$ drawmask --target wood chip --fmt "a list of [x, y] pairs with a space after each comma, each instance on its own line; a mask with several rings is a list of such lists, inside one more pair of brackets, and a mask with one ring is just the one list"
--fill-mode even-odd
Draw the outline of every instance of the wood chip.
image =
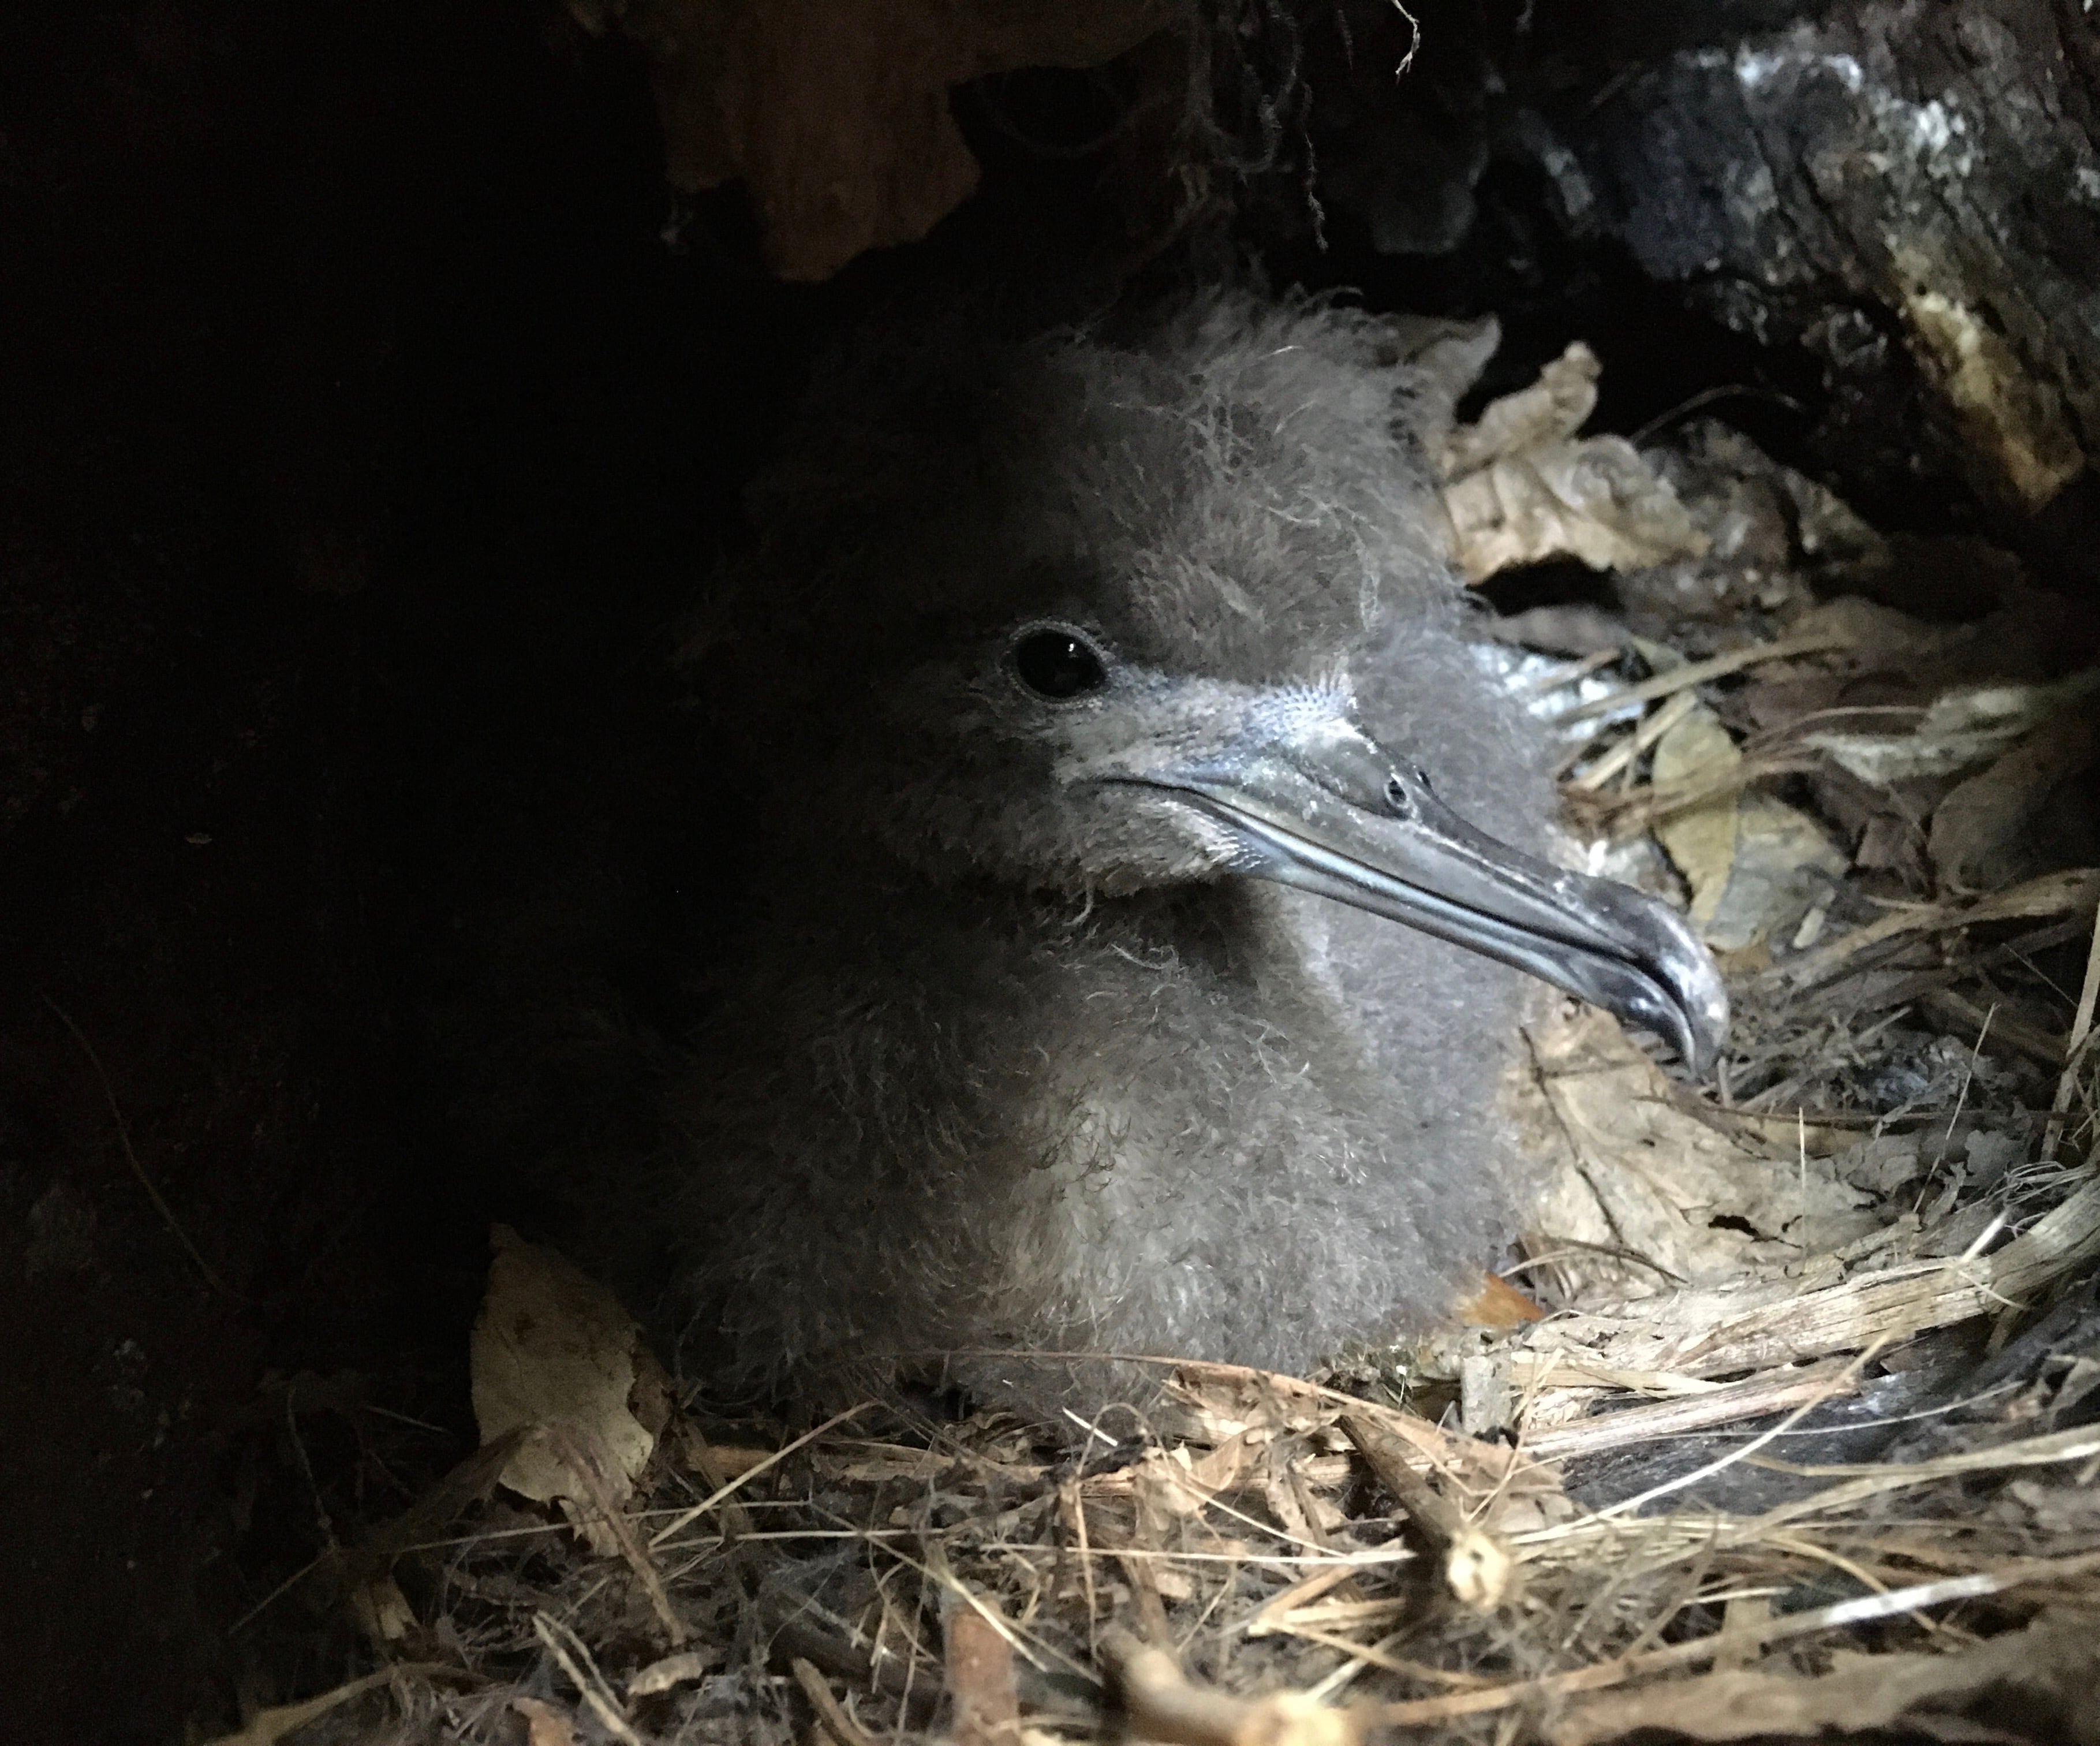
[[954, 1706], [951, 1735], [954, 1746], [1015, 1746], [1020, 1734], [1019, 1706], [1012, 1653], [1004, 1637], [973, 1605], [957, 1605], [947, 1628], [945, 1662], [946, 1683]]

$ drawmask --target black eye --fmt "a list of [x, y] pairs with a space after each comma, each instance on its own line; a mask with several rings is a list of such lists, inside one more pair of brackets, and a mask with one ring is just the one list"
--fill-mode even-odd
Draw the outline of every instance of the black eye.
[[1105, 682], [1105, 672], [1100, 656], [1084, 640], [1068, 631], [1047, 628], [1027, 634], [1017, 643], [1012, 653], [1015, 668], [1023, 682], [1040, 695], [1054, 699], [1067, 699], [1097, 688]]

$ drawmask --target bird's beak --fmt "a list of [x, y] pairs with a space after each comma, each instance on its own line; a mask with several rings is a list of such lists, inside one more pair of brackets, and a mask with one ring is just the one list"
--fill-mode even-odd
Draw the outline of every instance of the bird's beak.
[[1246, 873], [1308, 891], [1394, 920], [1519, 968], [1665, 1039], [1696, 1074], [1710, 1071], [1727, 1032], [1727, 993], [1709, 953], [1686, 922], [1665, 904], [1628, 886], [1558, 868], [1499, 842], [1462, 820], [1432, 793], [1423, 772], [1343, 722], [1334, 723], [1149, 778], [1229, 828], [1241, 842]]

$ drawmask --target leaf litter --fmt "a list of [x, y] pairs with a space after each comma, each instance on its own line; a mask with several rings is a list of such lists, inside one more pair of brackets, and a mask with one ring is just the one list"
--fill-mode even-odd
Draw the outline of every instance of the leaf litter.
[[[1535, 612], [1506, 624], [1511, 685], [1562, 736], [1571, 858], [1628, 874], [1685, 906], [1728, 972], [1736, 1023], [1717, 1088], [1692, 1088], [1573, 1003], [1533, 1030], [1517, 1106], [1546, 1174], [1529, 1230], [1457, 1324], [1417, 1345], [1350, 1351], [1311, 1377], [1162, 1362], [1158, 1400], [1054, 1435], [1011, 1414], [868, 1402], [811, 1429], [681, 1407], [624, 1312], [561, 1257], [500, 1232], [471, 1362], [483, 1447], [406, 1512], [320, 1560], [344, 1604], [386, 1598], [378, 1669], [301, 1704], [258, 1712], [234, 1741], [1008, 1743], [1138, 1739], [1308, 1746], [1396, 1738], [1584, 1745], [1631, 1737], [2100, 1741], [2100, 1047], [2093, 1046], [2100, 843], [2086, 793], [2097, 675], [2059, 665], [2067, 643], [2010, 561], [1878, 534], [1831, 495], [1710, 420], [1648, 447], [1577, 435], [1595, 402], [1595, 361], [1578, 347], [1443, 445], [1456, 551], [1470, 575], [1564, 554], [1613, 572], [1617, 609]], [[1966, 622], [1928, 622], [1889, 603], [1950, 568], [1996, 590]], [[1493, 346], [1490, 325], [1424, 334], [1453, 405]]]

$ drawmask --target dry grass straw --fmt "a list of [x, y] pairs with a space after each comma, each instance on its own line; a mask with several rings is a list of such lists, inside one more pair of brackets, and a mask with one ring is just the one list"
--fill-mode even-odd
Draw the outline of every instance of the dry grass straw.
[[[554, 1527], [463, 1534], [416, 1549], [437, 1576], [441, 1613], [484, 1681], [524, 1678], [543, 1651], [580, 1715], [619, 1740], [825, 1738], [847, 1746], [925, 1735], [953, 1695], [955, 1739], [1110, 1738], [1127, 1721], [1140, 1739], [1340, 1746], [1402, 1726], [1467, 1731], [1511, 1717], [1510, 1739], [1549, 1737], [1576, 1698], [1748, 1664], [1815, 1672], [1838, 1646], [1912, 1655], [2100, 1599], [2100, 1510], [2090, 1532], [2045, 1546], [2017, 1510], [1976, 1508], [1974, 1490], [2026, 1472], [2090, 1480], [2100, 1465], [2100, 1427], [2042, 1430], [1926, 1460], [1817, 1469], [1774, 1461], [1767, 1452], [1814, 1408], [1846, 1392], [1887, 1341], [1861, 1312], [1849, 1324], [1820, 1319], [1824, 1342], [1865, 1342], [1849, 1359], [1776, 1364], [1754, 1377], [1675, 1396], [1582, 1420], [1586, 1435], [1485, 1441], [1332, 1386], [1221, 1365], [1171, 1370], [1146, 1442], [1092, 1470], [1043, 1461], [1026, 1426], [994, 1417], [887, 1440], [837, 1420], [775, 1449], [714, 1445], [712, 1459], [736, 1469], [747, 1531], [708, 1533], [670, 1467], [629, 1527], [661, 1558], [673, 1603], [709, 1654], [655, 1660], [647, 1600], [622, 1562], [586, 1558]], [[1604, 1509], [1579, 1509], [1564, 1489], [1570, 1458], [1791, 1404], [1781, 1422], [1687, 1476]], [[1749, 1515], [1696, 1503], [1700, 1480], [1748, 1461], [1815, 1482], [1795, 1496]], [[1565, 1386], [1597, 1400], [1633, 1395], [1553, 1356], [1534, 1364], [1525, 1386], [1532, 1409]], [[1843, 1598], [1714, 1626], [1741, 1596], [1812, 1598], [1836, 1583]], [[2089, 1186], [2028, 1231], [2089, 1230]], [[2018, 1262], [2030, 1290], [2045, 1290], [2060, 1241]], [[433, 1717], [488, 1713], [448, 1691], [436, 1694]]]
[[[2018, 1665], [2100, 1673], [2100, 1426], [2051, 1421], [2071, 1376], [2020, 1379], [1985, 1401], [1941, 1409], [1966, 1428], [1943, 1453], [1833, 1465], [1780, 1459], [1815, 1414], [1858, 1393], [1882, 1363], [1920, 1333], [2031, 1315], [2100, 1260], [2100, 1182], [2061, 1162], [2024, 1171], [2005, 1191], [2013, 1236], [1942, 1256], [1882, 1257], [1812, 1289], [1759, 1279], [1586, 1304], [1471, 1342], [1501, 1368], [1514, 1399], [1506, 1437], [1474, 1437], [1367, 1387], [1201, 1364], [1166, 1367], [1160, 1399], [1111, 1452], [1076, 1463], [1012, 1417], [917, 1424], [865, 1405], [803, 1433], [672, 1431], [618, 1538], [650, 1561], [590, 1557], [567, 1528], [475, 1502], [464, 1484], [374, 1540], [431, 1620], [392, 1650], [417, 1661], [315, 1701], [360, 1714], [386, 1691], [420, 1691], [399, 1739], [488, 1740], [516, 1708], [541, 1739], [877, 1742], [948, 1737], [971, 1746], [1136, 1737], [1216, 1745], [1344, 1746], [1411, 1728], [1434, 1738], [1586, 1743], [1741, 1690], [1744, 1717], [1778, 1714], [1815, 1732], [1819, 1702], [1859, 1704], [1880, 1665], [1894, 1690], [1959, 1708], [1983, 1682], [2013, 1677], [1988, 1639], [2027, 1629], [2053, 1647]], [[1644, 1455], [1747, 1425], [1721, 1452], [1598, 1507], [1569, 1490], [1603, 1456]], [[1714, 1483], [1750, 1474], [1792, 1483], [1792, 1492], [1747, 1511], [1711, 1501]], [[1433, 1391], [1459, 1364], [1435, 1350], [1414, 1355], [1411, 1386]], [[311, 1705], [258, 1717], [242, 1740], [320, 1713]], [[2022, 1476], [2072, 1521], [2067, 1528], [2023, 1502]]]

